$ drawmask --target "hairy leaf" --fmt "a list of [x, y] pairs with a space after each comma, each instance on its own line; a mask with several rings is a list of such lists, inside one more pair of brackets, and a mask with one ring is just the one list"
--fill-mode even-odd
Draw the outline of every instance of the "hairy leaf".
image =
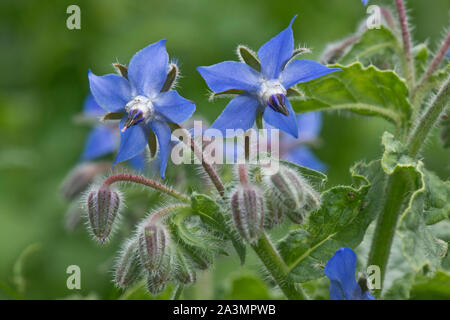
[[341, 64], [346, 65], [358, 60], [365, 65], [371, 63], [373, 63], [379, 67], [383, 67], [383, 64], [390, 64], [387, 66], [391, 66], [394, 59], [394, 55], [399, 54], [401, 47], [397, 39], [390, 30], [383, 26], [380, 26], [380, 29], [368, 29], [364, 32], [359, 40], [347, 52], [338, 62]]
[[294, 281], [303, 282], [315, 279], [323, 276], [323, 267], [337, 249], [343, 246], [355, 247], [362, 241], [366, 228], [375, 217], [376, 209], [375, 204], [379, 201], [372, 201], [382, 187], [384, 175], [381, 170], [379, 160], [366, 165], [359, 162], [352, 170], [354, 184], [350, 186], [338, 186], [325, 191], [321, 196], [322, 204], [321, 209], [311, 214], [306, 224], [300, 229], [292, 231], [277, 244], [280, 253], [290, 269], [290, 275]]
[[411, 113], [411, 106], [407, 98], [408, 94], [408, 89], [404, 81], [400, 79], [396, 73], [392, 71], [382, 71], [373, 66], [363, 67], [361, 63], [355, 63], [346, 67], [339, 65], [333, 65], [330, 67], [337, 67], [342, 69], [342, 71], [338, 71], [305, 83], [299, 84], [298, 87], [305, 95], [305, 99], [294, 100], [291, 102], [296, 112], [305, 112], [323, 110], [349, 110], [362, 115], [374, 115], [382, 117], [391, 121], [399, 127], [403, 127], [407, 122]]

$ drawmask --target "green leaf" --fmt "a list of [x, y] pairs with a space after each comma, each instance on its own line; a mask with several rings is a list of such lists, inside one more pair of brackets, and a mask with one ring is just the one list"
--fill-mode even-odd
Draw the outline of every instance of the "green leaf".
[[321, 198], [322, 204], [319, 210], [311, 214], [306, 224], [299, 229], [292, 231], [278, 243], [278, 249], [289, 268], [292, 279], [297, 282], [305, 282], [323, 276], [323, 267], [340, 246], [356, 247], [362, 240], [366, 229], [375, 216], [376, 210], [372, 204], [372, 200], [381, 188], [384, 180], [379, 161], [375, 161], [367, 165], [362, 163], [355, 165], [352, 169], [354, 186], [340, 186], [334, 187], [324, 192]]
[[401, 239], [403, 254], [415, 272], [417, 272], [427, 265], [432, 271], [439, 269], [442, 259], [447, 251], [447, 243], [435, 238], [428, 224], [437, 222], [448, 216], [449, 208], [448, 204], [449, 184], [443, 182], [435, 175], [425, 169], [422, 162], [410, 158], [404, 145], [394, 138], [392, 134], [385, 132], [382, 139], [385, 150], [381, 161], [383, 170], [388, 174], [401, 173], [404, 177], [410, 191], [405, 197], [405, 207], [399, 218], [398, 227], [398, 234]]
[[33, 243], [24, 249], [15, 263], [13, 269], [13, 281], [17, 288], [17, 292], [22, 299], [24, 298], [26, 287], [26, 281], [25, 277], [24, 272], [25, 265], [30, 256], [34, 254], [41, 249], [41, 243]]
[[388, 61], [392, 64], [394, 56], [395, 55], [399, 54], [401, 47], [397, 38], [393, 35], [391, 31], [384, 26], [380, 26], [380, 29], [368, 29], [363, 33], [361, 37], [339, 61], [340, 64], [346, 65], [358, 60], [365, 65], [371, 63], [381, 60], [382, 63]]
[[282, 160], [280, 160], [280, 163], [296, 171], [301, 174], [301, 176], [307, 179], [309, 183], [311, 183], [313, 187], [318, 189], [322, 188], [327, 181], [327, 176], [321, 172], [302, 166], [288, 161]]
[[240, 275], [232, 279], [231, 286], [228, 293], [225, 294], [225, 299], [230, 300], [270, 300], [274, 298], [272, 298], [268, 289], [266, 283], [257, 277], [251, 274], [243, 274], [245, 275]]
[[431, 279], [428, 277], [420, 275], [416, 277], [415, 282], [412, 288], [411, 293], [411, 299], [416, 300], [450, 300], [450, 274], [443, 271], [438, 271]]
[[412, 51], [412, 54], [414, 58], [415, 72], [416, 77], [418, 78], [422, 75], [425, 70], [426, 69], [429, 55], [429, 51], [427, 45], [422, 43], [414, 47]]
[[427, 265], [431, 271], [437, 270], [441, 265], [441, 261], [447, 253], [447, 243], [435, 238], [430, 228], [426, 222], [426, 209], [433, 209], [433, 203], [429, 201], [431, 197], [430, 192], [437, 185], [431, 186], [430, 183], [436, 183], [435, 177], [432, 178], [428, 177], [428, 173], [423, 167], [423, 163], [419, 161], [416, 167], [416, 171], [420, 182], [416, 191], [412, 194], [407, 207], [400, 217], [398, 228], [398, 232], [401, 239], [403, 252], [411, 267], [417, 272]]
[[200, 216], [201, 220], [206, 224], [223, 234], [229, 239], [230, 239], [240, 259], [242, 265], [245, 263], [246, 251], [245, 245], [235, 231], [231, 229], [226, 221], [224, 216], [221, 212], [219, 205], [212, 199], [206, 195], [195, 193], [193, 193], [191, 197], [192, 208], [194, 213]]
[[382, 71], [373, 66], [364, 68], [361, 63], [355, 63], [348, 66], [335, 65], [329, 66], [343, 69], [341, 71], [337, 71], [311, 81], [302, 83], [297, 86], [305, 95], [305, 99], [293, 100], [291, 103], [296, 112], [305, 112], [323, 110], [348, 110], [363, 115], [374, 115], [382, 117], [394, 123], [400, 128], [405, 126], [411, 114], [411, 106], [407, 98], [408, 94], [408, 89], [405, 82], [399, 78], [395, 72], [386, 70]]

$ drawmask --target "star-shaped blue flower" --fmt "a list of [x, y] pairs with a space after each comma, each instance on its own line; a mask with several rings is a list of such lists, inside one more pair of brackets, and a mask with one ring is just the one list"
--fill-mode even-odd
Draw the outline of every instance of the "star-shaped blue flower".
[[198, 67], [197, 69], [211, 90], [216, 93], [228, 92], [232, 91], [241, 93], [236, 97], [232, 99], [222, 113], [213, 124], [212, 128], [220, 130], [225, 137], [227, 129], [241, 129], [245, 131], [253, 126], [258, 113], [262, 112], [265, 122], [298, 138], [298, 130], [295, 114], [286, 96], [288, 89], [296, 84], [312, 80], [334, 71], [341, 70], [336, 68], [328, 68], [316, 62], [308, 60], [295, 60], [293, 32], [291, 26], [296, 17], [294, 17], [287, 28], [263, 45], [257, 53], [260, 64], [260, 70], [255, 69], [243, 62], [227, 61], [206, 67]]
[[159, 144], [160, 166], [160, 174], [164, 178], [171, 133], [168, 123], [180, 123], [188, 119], [196, 109], [194, 103], [182, 97], [174, 90], [162, 91], [166, 80], [169, 67], [169, 60], [165, 45], [166, 40], [163, 39], [142, 49], [133, 56], [128, 67], [128, 78], [113, 74], [98, 76], [89, 71], [90, 90], [97, 103], [104, 109], [112, 113], [124, 113], [119, 125], [121, 131], [120, 146], [114, 164], [130, 159], [141, 153], [146, 148], [149, 138], [149, 131], [152, 130], [156, 136]]
[[335, 300], [376, 300], [365, 288], [364, 291], [355, 279], [356, 263], [356, 255], [353, 250], [347, 247], [344, 247], [337, 250], [335, 254], [328, 262], [324, 269], [325, 274], [330, 280], [330, 290], [329, 288], [330, 299]]
[[[115, 152], [119, 144], [119, 133], [118, 129], [107, 124], [101, 123], [95, 126], [90, 132], [86, 141], [83, 153], [81, 157], [82, 161], [91, 161], [111, 153]], [[92, 95], [89, 95], [85, 100], [83, 108], [83, 116], [90, 118], [99, 118], [105, 115], [105, 110], [98, 105]], [[128, 161], [131, 166], [134, 170], [141, 171], [145, 168], [145, 154], [142, 152]]]

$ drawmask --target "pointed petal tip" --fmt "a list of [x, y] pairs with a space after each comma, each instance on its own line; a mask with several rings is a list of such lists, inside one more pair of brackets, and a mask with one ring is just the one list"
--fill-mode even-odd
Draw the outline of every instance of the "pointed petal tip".
[[289, 26], [290, 27], [292, 27], [293, 23], [296, 19], [298, 16], [298, 14], [294, 15], [294, 16], [291, 20]]

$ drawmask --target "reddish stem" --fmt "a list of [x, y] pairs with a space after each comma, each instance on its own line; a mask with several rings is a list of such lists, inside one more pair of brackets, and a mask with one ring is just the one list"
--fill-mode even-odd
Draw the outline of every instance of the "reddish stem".
[[182, 201], [188, 203], [190, 202], [190, 198], [186, 195], [177, 191], [170, 187], [153, 180], [140, 176], [129, 174], [118, 174], [111, 176], [104, 181], [102, 187], [107, 187], [117, 182], [130, 182], [147, 186], [154, 189], [169, 195]]

